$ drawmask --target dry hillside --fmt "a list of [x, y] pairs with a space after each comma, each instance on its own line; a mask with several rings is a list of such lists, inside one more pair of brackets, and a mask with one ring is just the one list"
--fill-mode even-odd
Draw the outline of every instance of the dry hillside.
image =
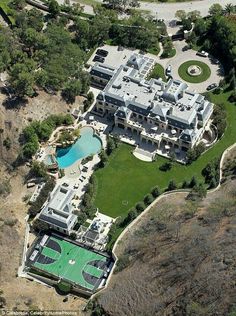
[[[7, 309], [30, 310], [34, 309], [65, 310], [70, 310], [77, 311], [77, 315], [81, 315], [81, 310], [86, 302], [79, 298], [70, 297], [68, 301], [62, 302], [66, 298], [57, 294], [55, 290], [28, 280], [17, 277], [17, 271], [20, 263], [23, 247], [25, 225], [24, 224], [24, 218], [27, 213], [27, 206], [23, 201], [25, 196], [31, 192], [27, 189], [24, 183], [24, 178], [28, 171], [27, 167], [23, 166], [14, 170], [11, 166], [12, 163], [18, 155], [20, 146], [18, 141], [22, 129], [32, 120], [41, 120], [50, 114], [67, 113], [71, 107], [61, 100], [60, 96], [51, 96], [41, 91], [38, 96], [25, 103], [9, 105], [5, 103], [6, 96], [0, 93], [0, 127], [2, 132], [0, 134], [0, 239], [0, 309], [2, 304]], [[11, 141], [11, 147], [9, 151], [3, 146], [3, 142], [8, 136]], [[79, 97], [73, 107], [78, 106], [80, 100]], [[9, 185], [7, 192], [4, 193], [6, 184]]]
[[135, 315], [144, 316], [154, 315], [159, 316], [182, 316], [186, 315], [197, 316], [225, 316], [230, 314], [236, 305], [236, 214], [235, 210], [236, 202], [236, 180], [226, 182], [219, 191], [209, 194], [205, 200], [199, 203], [186, 201], [186, 194], [181, 193], [162, 198], [152, 210], [142, 218], [138, 225], [127, 233], [120, 243], [117, 250], [120, 258], [118, 266], [119, 271], [113, 277], [106, 291], [102, 292], [98, 298], [98, 302], [109, 315], [120, 316], [131, 316]]

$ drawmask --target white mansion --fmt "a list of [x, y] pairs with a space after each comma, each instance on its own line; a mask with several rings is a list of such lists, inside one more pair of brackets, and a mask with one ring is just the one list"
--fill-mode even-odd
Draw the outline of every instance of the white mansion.
[[135, 55], [130, 58], [126, 65], [122, 65], [116, 70], [105, 65], [95, 64], [91, 71], [91, 75], [94, 82], [105, 85], [104, 89], [98, 95], [93, 111], [101, 116], [109, 115], [113, 117], [116, 127], [121, 128], [138, 136], [141, 141], [155, 145], [158, 149], [166, 147], [180, 151], [186, 151], [194, 146], [201, 140], [213, 111], [213, 104], [208, 101], [200, 94], [188, 90], [188, 85], [178, 80], [171, 79], [166, 83], [159, 79], [155, 79], [145, 80], [146, 75], [142, 75], [144, 68], [147, 74], [153, 66], [153, 62], [142, 56]]

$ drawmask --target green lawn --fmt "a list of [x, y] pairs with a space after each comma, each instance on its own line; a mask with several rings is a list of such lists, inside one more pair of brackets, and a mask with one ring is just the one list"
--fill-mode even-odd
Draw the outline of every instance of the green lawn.
[[98, 182], [98, 188], [95, 200], [95, 205], [104, 213], [113, 217], [121, 216], [127, 214], [129, 209], [135, 205], [139, 201], [149, 192], [153, 186], [158, 185], [161, 189], [165, 189], [171, 179], [176, 181], [180, 185], [185, 179], [189, 181], [192, 176], [196, 176], [200, 181], [204, 181], [201, 175], [202, 170], [210, 160], [221, 156], [224, 150], [236, 141], [236, 107], [228, 102], [227, 99], [230, 92], [219, 95], [213, 95], [212, 98], [214, 103], [224, 103], [227, 110], [228, 125], [224, 135], [221, 140], [216, 143], [214, 147], [209, 150], [196, 161], [189, 166], [184, 166], [176, 163], [170, 171], [163, 172], [158, 169], [160, 165], [167, 161], [165, 158], [159, 157], [156, 162], [149, 163], [140, 161], [131, 154], [133, 148], [125, 144], [121, 144], [117, 151], [111, 157], [108, 164], [104, 169], [100, 169], [95, 172]]
[[162, 65], [161, 65], [157, 63], [156, 63], [152, 71], [151, 72], [148, 76], [148, 78], [156, 78], [154, 79], [162, 78], [164, 82], [165, 81], [166, 83], [167, 79], [166, 81], [165, 71]]
[[[180, 65], [179, 69], [178, 70], [179, 76], [184, 80], [191, 83], [200, 83], [205, 81], [210, 77], [211, 73], [211, 71], [208, 65], [200, 61], [194, 60], [190, 60]], [[187, 71], [189, 66], [193, 65], [196, 65], [202, 68], [202, 72], [201, 74], [197, 76], [193, 76], [189, 75]]]

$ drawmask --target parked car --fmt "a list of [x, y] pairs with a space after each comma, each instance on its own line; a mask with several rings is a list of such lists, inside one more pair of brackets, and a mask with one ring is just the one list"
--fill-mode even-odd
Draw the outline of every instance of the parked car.
[[190, 46], [189, 45], [185, 45], [182, 49], [182, 51], [186, 51], [190, 49]]
[[209, 55], [210, 54], [206, 52], [202, 50], [203, 51], [198, 51], [196, 55], [203, 57], [208, 57]]
[[216, 88], [217, 88], [217, 84], [215, 83], [211, 84], [205, 89], [208, 91], [212, 90]]
[[212, 58], [212, 63], [217, 65], [218, 64], [220, 63], [218, 59], [214, 58]]
[[98, 49], [96, 52], [96, 54], [101, 56], [106, 57], [108, 55], [108, 51], [102, 49]]
[[166, 76], [169, 76], [167, 77], [171, 76], [172, 66], [170, 65], [168, 65], [166, 69]]
[[105, 59], [106, 58], [97, 55], [96, 54], [93, 60], [93, 61], [97, 62], [104, 63]]

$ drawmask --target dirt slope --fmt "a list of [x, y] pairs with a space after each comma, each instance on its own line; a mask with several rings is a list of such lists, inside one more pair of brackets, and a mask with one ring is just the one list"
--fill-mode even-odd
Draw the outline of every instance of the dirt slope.
[[[77, 315], [81, 315], [81, 310], [86, 302], [83, 299], [70, 297], [67, 302], [63, 302], [65, 297], [58, 295], [55, 290], [25, 279], [17, 278], [17, 270], [20, 263], [23, 248], [24, 234], [24, 218], [27, 213], [27, 206], [23, 201], [24, 196], [30, 193], [24, 184], [24, 178], [29, 169], [24, 166], [12, 171], [11, 164], [17, 156], [19, 151], [19, 145], [18, 140], [21, 130], [32, 120], [40, 120], [51, 114], [67, 113], [73, 107], [77, 106], [81, 103], [79, 97], [73, 106], [69, 106], [58, 96], [51, 96], [41, 91], [37, 98], [30, 99], [27, 103], [12, 107], [7, 106], [4, 103], [6, 96], [0, 93], [0, 128], [4, 129], [0, 136], [0, 181], [9, 180], [11, 187], [11, 194], [4, 196], [0, 196], [0, 292], [0, 296], [6, 300], [5, 308], [10, 310], [14, 309], [23, 310], [35, 309], [62, 310], [70, 310], [77, 311]], [[7, 151], [3, 144], [3, 140], [8, 136], [12, 143], [11, 149]]]
[[109, 315], [121, 316], [138, 315], [146, 316], [154, 315], [159, 316], [172, 315], [185, 316], [183, 315], [226, 316], [236, 302], [236, 285], [235, 280], [236, 272], [236, 215], [235, 211], [236, 201], [236, 181], [229, 181], [218, 191], [209, 195], [203, 202], [193, 203], [185, 200], [185, 193], [163, 198], [153, 210], [148, 213], [134, 229], [128, 233], [120, 244], [118, 250], [124, 269], [115, 274], [107, 290], [100, 295], [98, 301]]

